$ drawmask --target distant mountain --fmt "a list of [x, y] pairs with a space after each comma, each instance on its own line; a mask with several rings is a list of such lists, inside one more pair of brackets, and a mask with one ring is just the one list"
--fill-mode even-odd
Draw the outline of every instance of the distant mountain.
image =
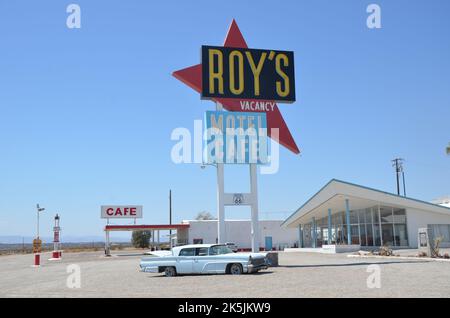
[[[105, 238], [102, 236], [73, 236], [67, 235], [69, 236], [61, 236], [61, 242], [76, 243], [104, 242]], [[26, 245], [32, 243], [34, 237], [28, 236], [23, 236], [14, 235], [10, 236], [0, 236], [0, 244], [21, 244], [23, 241]], [[130, 242], [130, 237], [110, 237], [110, 242]], [[53, 237], [45, 236], [40, 239], [45, 243], [49, 243], [53, 242]]]

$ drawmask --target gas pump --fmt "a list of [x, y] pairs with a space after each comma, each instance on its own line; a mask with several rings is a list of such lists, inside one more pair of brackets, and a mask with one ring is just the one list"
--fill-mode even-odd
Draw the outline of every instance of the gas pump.
[[49, 260], [61, 260], [62, 255], [60, 239], [60, 230], [61, 232], [60, 223], [60, 218], [58, 214], [57, 213], [54, 219], [54, 225], [53, 229], [54, 233], [53, 246], [52, 258]]

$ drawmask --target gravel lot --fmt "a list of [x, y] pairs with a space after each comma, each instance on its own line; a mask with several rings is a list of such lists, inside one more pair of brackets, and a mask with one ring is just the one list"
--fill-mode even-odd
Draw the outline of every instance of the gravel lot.
[[[48, 262], [49, 254], [42, 254], [42, 267], [32, 268], [33, 255], [0, 256], [0, 297], [7, 297], [450, 297], [450, 262], [441, 262], [418, 260], [412, 260], [349, 258], [342, 254], [329, 255], [310, 253], [280, 253], [280, 266], [256, 274], [239, 276], [221, 275], [206, 275], [166, 278], [159, 274], [144, 273], [138, 272], [139, 255], [120, 255], [107, 258], [100, 252], [78, 253], [64, 253], [62, 261]], [[81, 288], [68, 288], [66, 282], [69, 275], [66, 267], [71, 264], [78, 264], [81, 270]], [[367, 278], [372, 274], [366, 271], [369, 264], [379, 264], [381, 272], [381, 288], [367, 288]]]

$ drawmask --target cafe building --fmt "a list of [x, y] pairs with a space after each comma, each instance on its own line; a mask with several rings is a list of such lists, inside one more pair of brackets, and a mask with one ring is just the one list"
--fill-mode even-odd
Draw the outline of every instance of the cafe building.
[[323, 252], [347, 252], [362, 249], [372, 249], [385, 245], [395, 248], [418, 248], [418, 228], [427, 228], [432, 232], [434, 237], [443, 237], [441, 247], [450, 247], [450, 208], [443, 204], [437, 204], [394, 194], [360, 185], [338, 180], [332, 179], [282, 223], [282, 227], [289, 229], [296, 228], [298, 235], [298, 245], [300, 249], [316, 250], [321, 248]]

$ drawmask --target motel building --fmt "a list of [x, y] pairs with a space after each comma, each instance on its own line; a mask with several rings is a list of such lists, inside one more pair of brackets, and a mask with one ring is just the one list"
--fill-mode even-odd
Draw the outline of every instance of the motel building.
[[450, 247], [450, 208], [447, 200], [433, 201], [437, 203], [432, 203], [402, 196], [343, 181], [332, 179], [280, 225], [286, 229], [296, 229], [299, 248], [287, 250], [292, 251], [309, 251], [331, 253], [356, 251], [362, 249], [373, 249], [385, 245], [394, 248], [418, 248], [418, 228], [427, 228], [433, 233], [434, 237], [443, 236], [441, 247]]
[[[286, 229], [281, 227], [283, 220], [259, 220], [259, 234], [260, 250], [270, 251], [273, 250], [281, 250], [298, 246], [298, 239], [297, 230], [293, 228]], [[218, 227], [217, 220], [185, 220], [181, 223], [186, 227], [178, 229], [174, 237], [174, 245], [195, 244], [214, 244], [218, 242]], [[251, 220], [225, 220], [225, 242], [231, 242], [236, 244], [237, 248], [241, 251], [247, 251], [251, 250]]]

